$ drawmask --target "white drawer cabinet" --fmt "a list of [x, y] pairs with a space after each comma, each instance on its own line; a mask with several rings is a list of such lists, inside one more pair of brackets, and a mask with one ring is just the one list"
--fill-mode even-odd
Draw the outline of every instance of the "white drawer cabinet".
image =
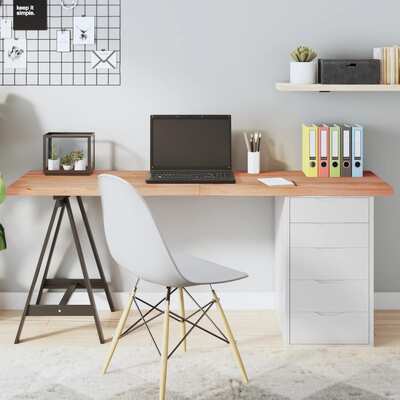
[[286, 198], [276, 200], [276, 260], [277, 266], [276, 281], [278, 294], [277, 308], [285, 342], [291, 344], [373, 344], [373, 313], [374, 307], [373, 294], [373, 198], [319, 197], [306, 197], [304, 198]]
[[325, 223], [321, 224], [305, 223], [295, 224], [297, 223], [292, 223], [290, 229], [290, 247], [324, 248], [351, 248], [362, 247], [367, 248], [369, 244], [369, 229], [368, 224], [363, 223], [347, 224], [349, 223], [339, 224], [329, 224]]
[[290, 286], [291, 312], [303, 312], [307, 311], [316, 312], [367, 312], [369, 304], [368, 280], [292, 280]]
[[298, 344], [369, 344], [369, 320], [368, 313], [325, 313], [311, 312], [309, 313], [292, 313], [290, 319], [290, 337], [291, 343]]
[[367, 223], [369, 219], [369, 198], [339, 198], [295, 198], [291, 199], [290, 210], [290, 221], [300, 223], [308, 222], [317, 223]]
[[299, 247], [290, 249], [290, 275], [291, 279], [360, 279], [368, 279], [369, 273], [369, 268], [368, 264], [369, 258], [369, 253], [368, 248], [316, 248]]

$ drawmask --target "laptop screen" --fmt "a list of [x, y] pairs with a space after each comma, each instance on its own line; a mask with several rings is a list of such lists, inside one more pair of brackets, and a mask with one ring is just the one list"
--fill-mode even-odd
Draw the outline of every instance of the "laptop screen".
[[208, 116], [188, 116], [184, 115], [180, 116], [169, 116], [155, 115], [151, 117], [151, 170], [179, 170], [183, 169], [194, 170], [220, 170], [231, 169], [231, 116], [226, 115]]

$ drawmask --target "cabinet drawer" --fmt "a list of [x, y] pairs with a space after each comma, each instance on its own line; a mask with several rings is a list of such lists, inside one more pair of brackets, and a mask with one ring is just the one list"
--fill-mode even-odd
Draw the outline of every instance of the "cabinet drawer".
[[291, 316], [290, 323], [290, 344], [369, 344], [369, 322], [367, 313], [312, 313], [296, 313]]
[[290, 221], [301, 223], [307, 222], [322, 223], [347, 223], [351, 222], [358, 223], [365, 223], [369, 221], [369, 198], [343, 198], [321, 197], [319, 198], [292, 198], [290, 205]]
[[299, 247], [290, 249], [290, 279], [368, 279], [369, 275], [369, 253], [367, 248], [304, 248]]
[[290, 284], [290, 303], [291, 313], [298, 312], [367, 312], [369, 308], [369, 289], [368, 280], [332, 280], [328, 281], [318, 280], [293, 280]]
[[290, 224], [290, 247], [314, 247], [337, 248], [360, 247], [368, 247], [369, 241], [369, 224], [305, 224]]

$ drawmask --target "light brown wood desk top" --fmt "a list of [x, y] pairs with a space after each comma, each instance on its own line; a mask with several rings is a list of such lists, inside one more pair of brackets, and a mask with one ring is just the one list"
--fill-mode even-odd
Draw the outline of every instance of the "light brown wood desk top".
[[[369, 197], [384, 196], [389, 196], [393, 194], [393, 190], [390, 185], [371, 172], [366, 172], [363, 178], [306, 178], [301, 171], [283, 171], [263, 173], [259, 175], [250, 175], [246, 173], [239, 172], [235, 174], [237, 183], [233, 184], [146, 184], [146, 179], [149, 171], [97, 171], [91, 176], [46, 176], [40, 171], [29, 171], [8, 187], [7, 192], [9, 196], [75, 196], [90, 197], [99, 196], [97, 181], [97, 176], [102, 173], [109, 173], [124, 178], [135, 186], [143, 196], [197, 196], [254, 197], [282, 197], [305, 196], [365, 196]], [[265, 177], [279, 177], [277, 176], [292, 180], [297, 186], [269, 187], [259, 182], [256, 178]]]

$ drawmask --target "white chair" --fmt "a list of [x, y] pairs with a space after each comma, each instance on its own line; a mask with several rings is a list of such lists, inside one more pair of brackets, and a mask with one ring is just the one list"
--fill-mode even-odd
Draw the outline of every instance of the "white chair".
[[[161, 357], [161, 368], [160, 399], [165, 400], [168, 359], [181, 345], [186, 352], [186, 338], [194, 328], [198, 328], [222, 340], [230, 345], [239, 367], [244, 383], [248, 382], [247, 374], [231, 329], [218, 297], [214, 289], [211, 285], [239, 280], [247, 277], [247, 274], [184, 254], [174, 254], [168, 248], [146, 203], [133, 186], [121, 178], [111, 175], [104, 174], [99, 176], [99, 184], [101, 196], [106, 238], [112, 256], [118, 264], [130, 270], [137, 277], [137, 282], [132, 292], [118, 324], [112, 342], [111, 347], [103, 368], [103, 373], [106, 373], [119, 340], [123, 336], [141, 326], [145, 325]], [[139, 279], [161, 285], [167, 290], [166, 297], [154, 306], [136, 296]], [[200, 285], [210, 285], [213, 300], [204, 306], [200, 306], [186, 288]], [[164, 314], [163, 344], [161, 352], [149, 328], [148, 322]], [[171, 318], [181, 323], [182, 338], [175, 348], [169, 353], [169, 322]], [[142, 317], [123, 333], [124, 327], [133, 301]], [[213, 305], [217, 307], [225, 327], [225, 334], [221, 331], [207, 313]], [[185, 315], [184, 300], [184, 294], [188, 295], [200, 309], [188, 316]], [[180, 304], [180, 315], [170, 310], [170, 297], [176, 290], [179, 294]], [[216, 333], [202, 327], [199, 323], [203, 317], [208, 318], [216, 329]], [[145, 313], [139, 308], [139, 303], [151, 306], [150, 310]], [[157, 315], [151, 318], [145, 319], [153, 311], [158, 311]], [[164, 301], [166, 303], [164, 311], [159, 307]], [[193, 316], [200, 314], [194, 322], [190, 320]], [[186, 324], [190, 325], [190, 330], [186, 330]]]

